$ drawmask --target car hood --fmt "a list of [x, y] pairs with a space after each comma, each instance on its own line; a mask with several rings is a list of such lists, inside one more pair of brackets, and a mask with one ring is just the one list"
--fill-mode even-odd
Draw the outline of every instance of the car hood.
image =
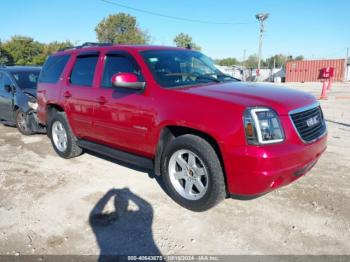
[[265, 106], [274, 109], [281, 115], [287, 115], [292, 110], [306, 106], [315, 103], [316, 101], [315, 97], [305, 92], [283, 87], [278, 87], [273, 85], [253, 83], [243, 82], [228, 82], [224, 83], [213, 84], [202, 86], [195, 86], [178, 90], [182, 92], [208, 97], [221, 100], [245, 107], [258, 106]]
[[36, 89], [23, 89], [23, 93], [26, 93], [31, 95], [35, 97], [37, 97], [36, 92], [37, 94]]

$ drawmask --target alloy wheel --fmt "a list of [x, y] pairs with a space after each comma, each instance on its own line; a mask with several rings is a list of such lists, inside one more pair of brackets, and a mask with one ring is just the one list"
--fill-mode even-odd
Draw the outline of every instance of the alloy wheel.
[[57, 121], [55, 121], [52, 126], [52, 136], [55, 146], [60, 152], [64, 152], [67, 150], [67, 146], [68, 142], [67, 134], [66, 130], [61, 122]]
[[169, 161], [168, 170], [169, 175], [171, 183], [175, 189], [180, 195], [186, 199], [191, 200], [198, 200], [202, 198], [205, 194], [207, 192], [209, 180], [207, 169], [204, 163], [200, 157], [190, 150], [186, 150], [182, 149], [174, 152]]

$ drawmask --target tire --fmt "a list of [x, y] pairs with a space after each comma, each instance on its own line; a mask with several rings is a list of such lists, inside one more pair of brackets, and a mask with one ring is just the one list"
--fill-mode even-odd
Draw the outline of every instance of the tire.
[[[200, 137], [188, 134], [177, 137], [168, 144], [162, 156], [162, 179], [169, 196], [179, 204], [187, 209], [198, 212], [205, 211], [213, 207], [226, 198], [226, 190], [224, 176], [220, 161], [214, 149], [207, 141]], [[186, 186], [188, 182], [188, 187]]]
[[34, 133], [31, 129], [29, 124], [27, 121], [27, 114], [25, 113], [20, 109], [18, 109], [15, 113], [15, 123], [18, 130], [21, 134], [26, 135], [31, 135]]
[[48, 134], [50, 138], [53, 147], [57, 154], [63, 158], [69, 159], [70, 158], [76, 157], [82, 154], [83, 150], [76, 144], [77, 140], [72, 131], [67, 120], [66, 114], [64, 112], [54, 111], [49, 116], [48, 130]]

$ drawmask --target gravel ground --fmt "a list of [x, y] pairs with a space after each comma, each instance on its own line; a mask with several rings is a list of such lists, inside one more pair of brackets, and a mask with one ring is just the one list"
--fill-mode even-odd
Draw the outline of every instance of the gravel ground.
[[[88, 154], [69, 160], [61, 159], [55, 154], [47, 137], [43, 135], [23, 136], [13, 128], [0, 125], [0, 254], [20, 255], [27, 254], [98, 254], [102, 253], [125, 254], [219, 254], [350, 254], [350, 84], [335, 84], [328, 100], [321, 101], [329, 129], [329, 142], [327, 150], [318, 163], [307, 175], [294, 183], [257, 199], [248, 201], [243, 201], [228, 199], [210, 211], [203, 213], [194, 213], [181, 208], [169, 198], [152, 175]], [[318, 96], [320, 92], [320, 84], [288, 84], [287, 85], [310, 92]]]

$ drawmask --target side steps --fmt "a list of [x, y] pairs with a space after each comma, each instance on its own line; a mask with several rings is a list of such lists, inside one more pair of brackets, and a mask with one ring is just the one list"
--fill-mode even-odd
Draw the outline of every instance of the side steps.
[[80, 147], [100, 154], [114, 159], [122, 161], [126, 163], [130, 164], [150, 170], [153, 170], [154, 168], [153, 160], [148, 158], [129, 153], [119, 150], [103, 145], [89, 141], [85, 140], [78, 140], [77, 143]]

